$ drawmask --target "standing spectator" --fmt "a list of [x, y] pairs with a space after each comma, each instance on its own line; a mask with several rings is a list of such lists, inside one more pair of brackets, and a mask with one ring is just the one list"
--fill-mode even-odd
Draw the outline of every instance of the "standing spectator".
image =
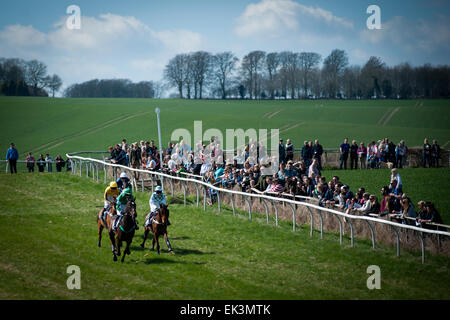
[[294, 154], [294, 145], [292, 144], [290, 139], [287, 139], [286, 148], [285, 146], [286, 154], [286, 162], [293, 160]]
[[408, 148], [406, 145], [404, 140], [402, 140], [401, 143], [404, 148], [404, 156], [402, 158], [402, 167], [405, 167], [407, 158], [408, 156], [409, 149]]
[[364, 144], [364, 142], [361, 142], [359, 147], [357, 151], [358, 156], [360, 163], [360, 168], [363, 169], [367, 169], [367, 149]]
[[279, 163], [285, 163], [286, 159], [286, 152], [285, 148], [283, 144], [283, 140], [281, 139], [280, 139], [279, 148]]
[[45, 168], [46, 161], [45, 160], [42, 153], [41, 155], [40, 153], [40, 156], [38, 160], [37, 159], [37, 164], [39, 172], [44, 172]]
[[424, 141], [423, 152], [423, 156], [422, 154], [423, 161], [423, 165], [424, 169], [426, 167], [426, 163], [428, 162], [428, 166], [431, 167], [431, 146], [428, 142], [428, 140], [426, 137]]
[[66, 161], [66, 171], [68, 172], [72, 171], [72, 163], [70, 159], [68, 158]]
[[141, 151], [141, 157], [142, 159], [142, 155], [145, 154], [145, 158], [147, 156], [146, 153], [146, 149], [145, 142], [142, 140], [141, 139], [139, 146], [139, 147]]
[[399, 168], [403, 168], [403, 158], [405, 155], [405, 148], [404, 143], [405, 142], [401, 141], [400, 142], [396, 148], [395, 149], [395, 158], [394, 167]]
[[174, 147], [174, 144], [171, 142], [169, 142], [168, 145], [168, 147], [166, 151], [169, 156], [171, 155]]
[[387, 161], [385, 162], [389, 162], [393, 163], [394, 169], [396, 166], [395, 155], [395, 151], [396, 147], [394, 143], [388, 139], [386, 139], [387, 143], [386, 142], [386, 147]]
[[156, 155], [157, 153], [157, 146], [156, 148], [155, 143], [153, 139], [152, 141], [151, 139], [149, 148], [150, 150], [152, 155]]
[[319, 140], [317, 139], [316, 139], [312, 150], [313, 158], [316, 159], [317, 159], [318, 165], [318, 169], [320, 170], [324, 169], [322, 167], [322, 162], [321, 158], [323, 153], [323, 149], [322, 145], [319, 144]]
[[433, 144], [431, 147], [431, 166], [436, 167], [436, 168], [439, 167], [439, 162], [441, 150], [439, 145], [437, 144], [437, 140], [433, 140]]
[[348, 138], [345, 138], [343, 143], [340, 146], [340, 168], [342, 171], [343, 167], [345, 171], [347, 168], [347, 162], [350, 149], [350, 145], [348, 143]]
[[[132, 144], [131, 144], [129, 152], [130, 152], [129, 158], [130, 160], [130, 167], [135, 169], [139, 169], [141, 166], [141, 151], [139, 147], [137, 142], [136, 142]], [[134, 178], [138, 180], [139, 178], [139, 173], [133, 171]]]
[[54, 160], [49, 154], [46, 154], [46, 158], [45, 159], [47, 166], [47, 172], [52, 172], [52, 164]]
[[304, 141], [304, 145], [302, 148], [301, 153], [302, 159], [305, 164], [306, 168], [309, 168], [310, 164], [311, 166], [312, 151], [310, 145], [308, 141]]
[[382, 162], [387, 162], [387, 147], [386, 140], [387, 140], [386, 138], [381, 141], [378, 141], [379, 145], [378, 144], [378, 149], [380, 153], [379, 161]]
[[378, 159], [379, 161], [380, 153], [378, 147], [375, 142], [376, 141], [372, 141], [369, 145], [368, 152], [368, 164], [371, 169], [377, 168], [378, 166]]
[[317, 159], [314, 159], [308, 170], [308, 177], [310, 178], [314, 178], [320, 175], [320, 170], [319, 172], [318, 166]]
[[60, 156], [62, 155], [57, 155], [56, 160], [55, 158], [56, 168], [57, 172], [61, 172], [63, 167], [65, 166], [65, 160]]
[[12, 143], [11, 142], [10, 147], [7, 151], [6, 155], [6, 159], [9, 163], [10, 171], [11, 174], [16, 173], [17, 175], [17, 161], [19, 158], [19, 154], [16, 148], [15, 147], [14, 143]]
[[352, 144], [350, 147], [350, 154], [351, 166], [351, 170], [355, 169], [356, 171], [358, 164], [358, 146], [356, 140], [354, 140], [353, 139]]
[[28, 172], [34, 172], [35, 162], [35, 158], [33, 157], [31, 152], [29, 152], [28, 157], [26, 159], [26, 165], [28, 169]]
[[128, 147], [126, 139], [124, 139], [123, 138], [121, 147], [122, 149], [125, 153], [128, 152]]

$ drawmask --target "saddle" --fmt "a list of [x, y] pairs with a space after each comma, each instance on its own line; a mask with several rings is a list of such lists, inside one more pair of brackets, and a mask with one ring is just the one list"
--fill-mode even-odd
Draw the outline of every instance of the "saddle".
[[150, 212], [146, 217], [144, 226], [147, 227], [151, 225], [152, 225], [155, 214], [155, 213]]

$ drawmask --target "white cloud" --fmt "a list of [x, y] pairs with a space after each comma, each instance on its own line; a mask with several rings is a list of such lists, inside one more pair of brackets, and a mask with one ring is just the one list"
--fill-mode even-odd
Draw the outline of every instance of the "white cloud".
[[397, 16], [386, 22], [382, 23], [382, 30], [372, 30], [364, 29], [360, 34], [361, 40], [366, 43], [370, 43], [374, 45], [388, 45], [396, 47], [409, 53], [419, 50], [426, 53], [430, 53], [444, 48], [446, 51], [450, 51], [450, 33], [448, 32], [450, 25], [450, 18], [443, 16], [438, 17], [438, 19], [431, 21], [426, 21], [422, 19], [416, 20], [409, 20], [401, 16]]
[[170, 50], [175, 54], [178, 53], [183, 53], [197, 50], [202, 47], [203, 40], [201, 35], [197, 33], [186, 30], [164, 30], [166, 31], [152, 32], [153, 37], [159, 40]]
[[237, 20], [237, 25], [234, 31], [238, 36], [245, 37], [255, 35], [276, 36], [283, 32], [287, 31], [298, 30], [303, 22], [311, 22], [314, 20], [325, 23], [329, 26], [348, 29], [353, 29], [353, 23], [343, 18], [337, 17], [331, 12], [318, 7], [306, 6], [290, 0], [262, 0], [255, 4], [251, 4], [247, 6], [244, 12]]
[[10, 25], [4, 28], [6, 29], [0, 31], [0, 38], [1, 42], [7, 43], [11, 45], [11, 46], [28, 47], [36, 46], [45, 44], [47, 40], [47, 36], [43, 33], [35, 29], [30, 25], [29, 26], [15, 25]]
[[49, 73], [55, 73], [61, 76], [64, 82], [64, 87], [76, 82], [86, 81], [95, 78], [128, 78], [133, 81], [150, 80], [159, 80], [162, 76], [162, 72], [166, 62], [177, 53], [190, 51], [203, 50], [204, 40], [200, 34], [187, 30], [155, 30], [134, 17], [108, 13], [95, 17], [82, 16], [81, 30], [71, 30], [66, 27], [66, 16], [60, 19], [54, 23], [51, 30], [45, 34], [31, 26], [13, 25], [7, 26], [0, 30], [0, 52], [3, 57], [17, 57], [25, 59], [38, 59], [47, 64]]

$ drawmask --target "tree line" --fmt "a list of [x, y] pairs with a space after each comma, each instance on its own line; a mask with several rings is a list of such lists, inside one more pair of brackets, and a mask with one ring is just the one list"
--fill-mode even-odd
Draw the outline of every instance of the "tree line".
[[387, 66], [379, 57], [371, 56], [363, 66], [349, 64], [348, 54], [343, 50], [335, 49], [325, 58], [314, 52], [292, 52], [288, 51], [267, 53], [263, 51], [251, 51], [240, 60], [231, 52], [211, 53], [202, 51], [175, 55], [164, 68], [164, 80], [167, 86], [177, 90], [177, 97], [188, 99], [216, 98], [223, 99], [231, 98], [248, 99], [276, 99], [335, 98], [354, 99], [390, 98], [404, 99], [415, 98], [450, 98], [450, 69], [448, 65], [436, 66], [427, 63], [422, 66], [413, 66], [408, 63], [403, 63], [393, 66]]
[[62, 80], [57, 74], [49, 75], [47, 73], [47, 67], [43, 62], [36, 60], [26, 61], [21, 59], [13, 58], [8, 59], [4, 58], [0, 58], [0, 95], [13, 96], [48, 96], [46, 89], [50, 90], [53, 97], [62, 85]]
[[78, 84], [74, 84], [68, 87], [64, 92], [64, 96], [70, 98], [159, 98], [161, 95], [162, 89], [159, 83], [151, 81], [143, 81], [135, 83], [127, 79], [101, 79], [103, 80], [95, 79]]

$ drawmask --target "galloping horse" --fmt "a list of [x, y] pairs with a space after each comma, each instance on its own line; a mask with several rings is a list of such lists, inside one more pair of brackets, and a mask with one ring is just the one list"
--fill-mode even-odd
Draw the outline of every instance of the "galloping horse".
[[170, 253], [173, 251], [167, 236], [167, 222], [169, 217], [169, 213], [168, 206], [161, 204], [161, 208], [156, 211], [156, 214], [153, 219], [152, 225], [145, 228], [144, 237], [141, 247], [143, 248], [149, 232], [152, 231], [153, 235], [152, 250], [154, 250], [155, 242], [157, 245], [157, 254], [160, 255], [159, 235], [163, 235]]
[[122, 214], [122, 218], [118, 226], [116, 231], [112, 231], [112, 222], [110, 225], [109, 232], [112, 248], [113, 256], [113, 260], [117, 262], [117, 256], [121, 255], [120, 249], [124, 240], [126, 243], [126, 247], [123, 253], [121, 261], [123, 263], [126, 255], [131, 253], [129, 248], [135, 234], [135, 220], [137, 216], [135, 200], [131, 199], [128, 202], [124, 211]]
[[111, 207], [107, 213], [105, 221], [102, 218], [102, 213], [103, 209], [99, 212], [97, 216], [98, 232], [98, 247], [101, 247], [101, 242], [103, 229], [108, 229], [109, 231], [109, 227], [111, 224], [112, 220], [112, 216], [113, 216], [117, 214], [115, 207], [116, 203], [116, 199], [114, 199], [111, 203]]

